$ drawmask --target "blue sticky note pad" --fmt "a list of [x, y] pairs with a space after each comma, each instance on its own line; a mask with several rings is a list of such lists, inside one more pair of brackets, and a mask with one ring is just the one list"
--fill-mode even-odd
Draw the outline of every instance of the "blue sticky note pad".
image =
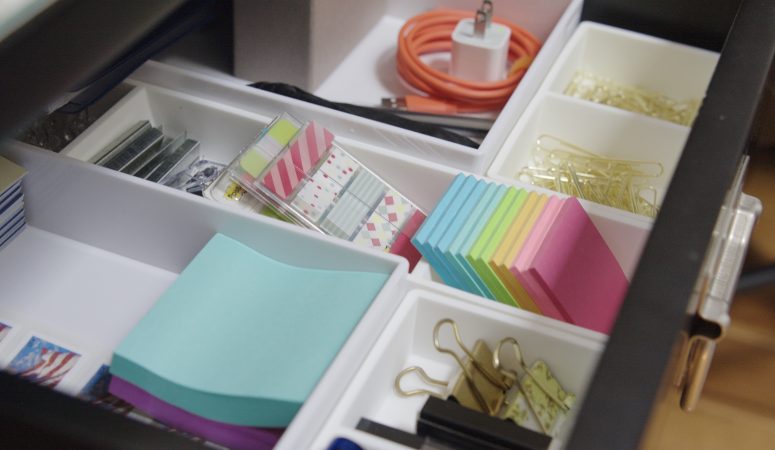
[[413, 244], [428, 261], [446, 284], [453, 285], [454, 282], [443, 269], [441, 262], [435, 258], [435, 254], [431, 251], [427, 244], [430, 236], [451, 203], [455, 198], [466, 178], [464, 174], [458, 174], [453, 180], [449, 187], [430, 214], [425, 220], [420, 228], [412, 239]]
[[460, 213], [460, 208], [466, 201], [478, 182], [476, 178], [472, 176], [466, 177], [457, 194], [452, 200], [429, 237], [426, 246], [439, 263], [439, 267], [435, 267], [437, 271], [444, 271], [447, 275], [444, 277], [452, 281], [452, 286], [461, 289], [466, 290], [467, 283], [447, 261], [445, 257], [438, 251], [438, 244], [441, 239], [448, 231], [450, 225]]
[[455, 272], [458, 279], [462, 284], [461, 288], [470, 292], [485, 295], [471, 279], [448, 254], [448, 250], [454, 239], [459, 233], [464, 225], [470, 217], [472, 210], [478, 205], [484, 194], [489, 184], [482, 180], [476, 180], [474, 185], [464, 202], [456, 207], [453, 206], [449, 209], [456, 208], [457, 213], [443, 234], [436, 242], [431, 237], [431, 246], [438, 258], [444, 260], [449, 270]]
[[493, 199], [499, 190], [499, 186], [491, 183], [483, 183], [485, 187], [481, 197], [476, 203], [456, 235], [450, 235], [451, 241], [449, 245], [444, 251], [445, 258], [454, 264], [459, 273], [463, 274], [470, 283], [477, 287], [475, 291], [484, 297], [494, 298], [484, 282], [476, 274], [471, 272], [471, 270], [467, 264], [461, 264], [456, 255], [461, 252], [462, 246], [468, 239], [475, 227], [481, 219], [482, 214]]
[[474, 244], [484, 228], [493, 212], [500, 203], [504, 196], [508, 188], [504, 185], [497, 185], [491, 184], [492, 188], [488, 188], [488, 192], [493, 191], [490, 197], [485, 201], [480, 202], [471, 214], [471, 220], [465, 224], [459, 235], [455, 240], [450, 248], [449, 253], [451, 257], [455, 260], [463, 272], [467, 274], [474, 283], [484, 292], [484, 296], [494, 300], [495, 296], [480, 277], [473, 266], [468, 261], [466, 256], [471, 250]]
[[258, 427], [286, 427], [339, 351], [388, 278], [390, 273], [316, 269], [286, 264], [268, 257], [226, 236], [216, 234], [192, 261], [116, 349], [111, 364], [111, 372], [161, 400], [204, 418], [229, 424]]

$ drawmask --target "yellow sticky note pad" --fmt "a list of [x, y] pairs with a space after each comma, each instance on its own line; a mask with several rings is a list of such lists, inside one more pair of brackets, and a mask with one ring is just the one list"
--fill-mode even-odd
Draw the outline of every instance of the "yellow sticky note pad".
[[524, 288], [509, 270], [510, 266], [523, 246], [529, 234], [548, 201], [548, 196], [541, 194], [531, 193], [526, 201], [525, 206], [509, 231], [504, 241], [511, 244], [504, 245], [495, 256], [491, 263], [493, 268], [524, 309], [541, 314], [540, 310]]
[[502, 261], [521, 230], [523, 229], [527, 219], [533, 211], [537, 203], [538, 195], [532, 192], [527, 195], [523, 206], [508, 228], [502, 240], [503, 244], [499, 246], [489, 263], [489, 265], [521, 308], [541, 314], [532, 300], [515, 278], [508, 271], [504, 273], [498, 263]]

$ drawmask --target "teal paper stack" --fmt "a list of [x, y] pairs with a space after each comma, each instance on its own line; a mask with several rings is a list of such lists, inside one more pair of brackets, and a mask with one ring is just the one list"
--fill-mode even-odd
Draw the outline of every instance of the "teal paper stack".
[[201, 251], [115, 351], [111, 368], [113, 374], [164, 401], [193, 414], [224, 423], [258, 427], [284, 427], [290, 422], [387, 280], [390, 273], [313, 269], [278, 262], [228, 237], [216, 234]]

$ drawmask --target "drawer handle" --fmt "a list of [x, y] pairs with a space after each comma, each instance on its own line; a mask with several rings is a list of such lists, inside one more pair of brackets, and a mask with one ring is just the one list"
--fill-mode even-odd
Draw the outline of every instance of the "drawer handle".
[[688, 339], [684, 343], [682, 365], [679, 369], [678, 387], [681, 391], [680, 405], [683, 410], [689, 412], [693, 411], [699, 402], [718, 341], [723, 338], [730, 323], [730, 310], [737, 282], [740, 275], [754, 225], [762, 209], [761, 201], [742, 192], [742, 181], [748, 161], [747, 155], [739, 166], [737, 177], [720, 212], [706, 258], [690, 306], [689, 312], [692, 318]]

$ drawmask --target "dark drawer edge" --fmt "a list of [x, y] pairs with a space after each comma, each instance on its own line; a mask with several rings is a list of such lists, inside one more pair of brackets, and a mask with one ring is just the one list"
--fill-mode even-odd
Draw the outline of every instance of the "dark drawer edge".
[[568, 446], [572, 449], [633, 449], [638, 447], [678, 335], [686, 323], [686, 310], [722, 203], [735, 175], [739, 161], [746, 152], [775, 52], [775, 0], [747, 0], [742, 3], [728, 36], [702, 108], [691, 132], [658, 218], [655, 223], [606, 349], [602, 356]]

